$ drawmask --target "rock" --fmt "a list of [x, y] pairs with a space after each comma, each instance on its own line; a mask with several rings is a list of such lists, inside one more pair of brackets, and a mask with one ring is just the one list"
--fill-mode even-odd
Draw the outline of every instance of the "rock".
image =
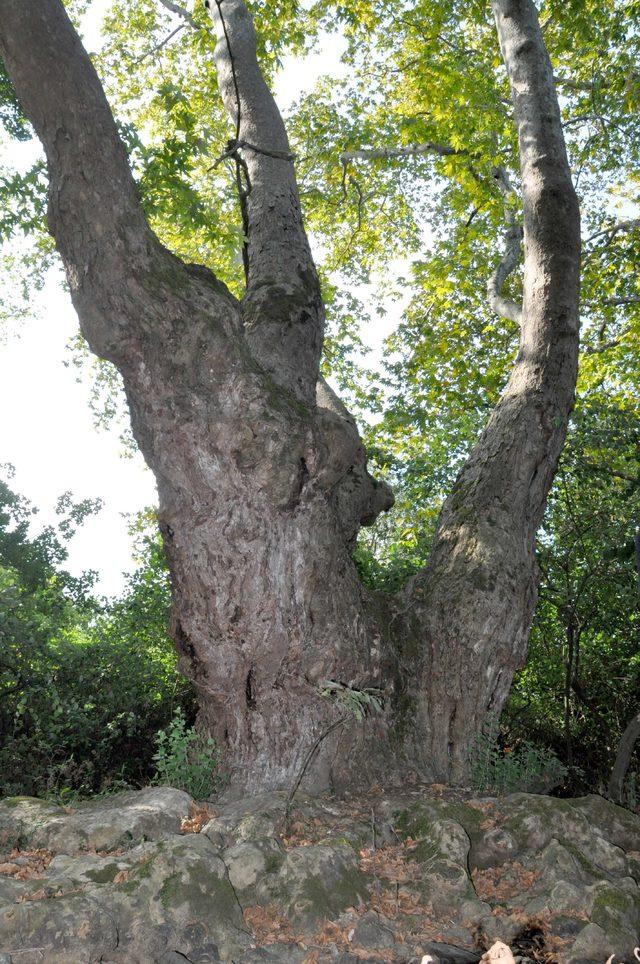
[[117, 856], [100, 856], [96, 854], [86, 854], [76, 855], [60, 854], [53, 859], [48, 868], [47, 877], [58, 887], [70, 889], [81, 884], [101, 884], [113, 882], [119, 873], [129, 868], [129, 862]]
[[603, 964], [613, 952], [611, 939], [597, 924], [589, 923], [580, 932], [576, 940], [571, 947], [567, 960], [567, 964]]
[[[21, 963], [29, 960], [27, 947], [47, 947], [47, 962], [88, 960], [87, 948], [91, 948], [92, 959], [141, 964], [160, 960], [170, 950], [194, 960], [229, 960], [248, 946], [249, 938], [238, 903], [223, 862], [208, 839], [201, 835], [174, 836], [133, 848], [120, 860], [85, 855], [53, 860], [52, 893], [58, 893], [60, 884], [66, 881], [74, 886], [69, 892], [47, 899], [34, 900], [6, 907], [0, 914], [0, 948], [20, 956]], [[30, 881], [33, 890], [41, 891], [42, 881]]]
[[471, 844], [468, 834], [462, 825], [450, 819], [436, 819], [429, 827], [428, 831], [422, 841], [422, 845], [417, 848], [415, 859], [419, 860], [422, 847], [427, 855], [430, 845], [436, 854], [444, 859], [466, 867]]
[[239, 964], [263, 964], [263, 962], [268, 962], [268, 964], [303, 964], [308, 957], [308, 951], [295, 945], [286, 945], [280, 944], [275, 947], [270, 947], [254, 948], [249, 951], [239, 959]]
[[471, 869], [484, 869], [495, 866], [499, 866], [507, 860], [512, 860], [520, 854], [521, 849], [513, 835], [503, 827], [499, 826], [489, 827], [484, 833], [472, 835], [469, 862]]
[[554, 838], [543, 850], [539, 858], [540, 870], [545, 887], [550, 879], [552, 882], [567, 881], [580, 883], [593, 881], [598, 876], [595, 869], [591, 869], [585, 860], [581, 860], [579, 855], [574, 848], [569, 849]]
[[449, 860], [439, 859], [432, 862], [420, 880], [420, 890], [424, 897], [432, 906], [435, 914], [449, 916], [457, 915], [458, 909], [476, 896], [474, 888], [465, 866]]
[[553, 913], [550, 922], [550, 927], [554, 937], [564, 941], [566, 946], [570, 945], [575, 940], [585, 924], [585, 919], [578, 916], [570, 911], [566, 914], [560, 913]]
[[[263, 794], [255, 798], [225, 799], [202, 833], [180, 833], [193, 802], [187, 794], [167, 788], [153, 788], [89, 802], [72, 811], [26, 797], [0, 802], [0, 954], [21, 964], [104, 961], [116, 964], [176, 964], [180, 961], [302, 964], [312, 947], [319, 964], [352, 964], [378, 960], [381, 952], [404, 963], [428, 955], [440, 964], [478, 962], [481, 953], [471, 951], [475, 931], [513, 946], [516, 962], [524, 963], [532, 940], [544, 942], [544, 933], [522, 928], [526, 917], [544, 916], [550, 937], [564, 940], [563, 964], [601, 964], [614, 952], [618, 961], [630, 961], [640, 924], [640, 819], [595, 796], [572, 801], [518, 794], [470, 803], [453, 792], [428, 796], [418, 789], [347, 801], [300, 798], [292, 818], [293, 830], [282, 836], [286, 793]], [[434, 932], [446, 943], [415, 941]], [[36, 848], [53, 851], [53, 855], [27, 852]], [[372, 853], [373, 836], [382, 849]], [[477, 894], [468, 871], [473, 866]]]
[[159, 839], [164, 833], [179, 833], [182, 820], [189, 816], [193, 801], [187, 793], [167, 787], [155, 787], [137, 791], [127, 792], [107, 797], [98, 801], [80, 805], [75, 812], [68, 814], [63, 811], [40, 827], [29, 832], [28, 842], [31, 847], [40, 848], [71, 854], [84, 850], [110, 850], [133, 845], [141, 841]]
[[294, 848], [288, 852], [278, 873], [265, 878], [259, 883], [256, 892], [259, 902], [264, 904], [275, 903], [295, 923], [305, 925], [325, 919], [333, 920], [348, 908], [358, 906], [367, 896], [366, 880], [360, 870], [356, 853], [346, 844], [336, 843]]
[[268, 837], [274, 837], [282, 826], [287, 795], [283, 792], [261, 793], [253, 797], [232, 798], [216, 805], [217, 815], [203, 830], [208, 836], [218, 833], [227, 846], [241, 842]]
[[43, 959], [40, 949], [46, 949], [46, 964], [68, 964], [72, 961], [107, 959], [112, 961], [119, 945], [118, 927], [111, 910], [95, 897], [72, 892], [63, 898], [31, 901], [6, 907], [0, 911], [0, 949], [27, 964]]
[[434, 964], [478, 964], [481, 956], [477, 953], [445, 943], [428, 941], [422, 944], [425, 953], [424, 957], [434, 962]]
[[222, 857], [227, 867], [230, 881], [237, 893], [242, 894], [255, 886], [260, 878], [278, 871], [284, 861], [284, 856], [276, 839], [271, 837], [249, 842], [242, 842], [224, 851]]
[[533, 917], [546, 912], [565, 912], [580, 913], [584, 912], [587, 902], [587, 897], [583, 890], [571, 883], [560, 879], [548, 892], [531, 900], [524, 908], [526, 914]]
[[474, 933], [478, 928], [482, 929], [486, 920], [491, 918], [491, 906], [487, 902], [474, 898], [462, 901], [459, 907], [459, 914], [462, 925]]
[[598, 795], [590, 795], [572, 801], [573, 807], [582, 813], [590, 827], [606, 828], [606, 836], [614, 845], [625, 851], [636, 851], [640, 849], [640, 816], [618, 806]]
[[[611, 843], [597, 833], [593, 833], [591, 839], [589, 849], [588, 856], [594, 865], [607, 873], [614, 876], [625, 875], [628, 873], [628, 861], [625, 852], [619, 847]], [[638, 843], [640, 846], [640, 837]]]
[[386, 922], [373, 910], [363, 915], [354, 929], [352, 941], [355, 947], [375, 950], [393, 947], [396, 942], [391, 924]]
[[51, 820], [64, 811], [55, 805], [30, 797], [13, 797], [0, 801], [0, 853], [28, 843], [30, 835], [46, 825]]
[[29, 887], [25, 882], [9, 877], [0, 876], [0, 907], [6, 904], [15, 903]]
[[607, 881], [601, 881], [587, 889], [587, 899], [586, 910], [591, 921], [602, 928], [614, 946], [609, 953], [616, 953], [622, 960], [633, 952], [634, 947], [638, 945], [638, 936], [640, 932], [640, 890], [630, 877], [618, 881], [615, 886]]

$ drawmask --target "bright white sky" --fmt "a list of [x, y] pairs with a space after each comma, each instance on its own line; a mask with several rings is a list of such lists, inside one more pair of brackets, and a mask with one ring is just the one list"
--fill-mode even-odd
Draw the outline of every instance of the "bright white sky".
[[[53, 508], [60, 494], [70, 489], [75, 499], [100, 498], [106, 503], [102, 511], [87, 521], [71, 542], [68, 567], [74, 574], [90, 568], [100, 573], [98, 591], [107, 595], [117, 594], [123, 587], [123, 573], [134, 567], [126, 516], [156, 502], [154, 479], [140, 456], [124, 458], [117, 431], [96, 431], [88, 403], [90, 390], [88, 381], [77, 382], [77, 370], [64, 364], [69, 358], [68, 343], [77, 331], [77, 320], [58, 272], [52, 272], [44, 291], [34, 306], [33, 316], [0, 344], [0, 411], [8, 413], [0, 440], [0, 463], [12, 463], [16, 471], [12, 486], [40, 509], [39, 524], [55, 520]], [[276, 96], [281, 108], [286, 108], [301, 92], [310, 89], [321, 74], [339, 75], [345, 70], [339, 61], [342, 45], [339, 38], [329, 37], [319, 53], [304, 59], [289, 58], [277, 83]], [[95, 0], [85, 22], [85, 39], [90, 48], [97, 46], [102, 14], [109, 0]], [[367, 344], [377, 349], [397, 320], [398, 307], [362, 334]], [[11, 160], [18, 165], [32, 161], [34, 145], [12, 150]]]

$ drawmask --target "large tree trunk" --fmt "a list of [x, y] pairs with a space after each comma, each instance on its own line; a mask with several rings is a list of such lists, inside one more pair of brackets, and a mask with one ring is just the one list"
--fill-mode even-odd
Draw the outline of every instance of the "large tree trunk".
[[184, 672], [194, 681], [200, 698], [202, 724], [217, 736], [235, 782], [257, 788], [290, 784], [308, 749], [344, 711], [318, 692], [325, 681], [383, 690], [386, 711], [359, 726], [337, 727], [323, 743], [312, 774], [318, 786], [388, 772], [400, 760], [437, 779], [463, 779], [469, 740], [490, 709], [499, 710], [524, 653], [536, 595], [534, 539], [564, 437], [575, 386], [578, 332], [579, 225], [552, 80], [533, 5], [527, 0], [493, 0], [499, 35], [510, 78], [520, 139], [525, 207], [526, 276], [521, 349], [509, 385], [443, 510], [429, 569], [407, 589], [410, 617], [388, 621], [360, 584], [350, 553], [358, 530], [391, 505], [389, 488], [372, 480], [354, 421], [317, 372], [323, 336], [323, 312], [317, 277], [302, 224], [294, 170], [284, 126], [259, 70], [253, 26], [242, 0], [211, 0], [211, 15], [219, 38], [215, 53], [222, 97], [235, 126], [244, 199], [246, 294], [238, 301], [207, 269], [184, 264], [161, 246], [146, 223], [120, 140], [97, 76], [59, 0], [0, 0], [0, 52], [19, 96], [46, 150], [50, 179], [50, 225], [62, 257], [83, 331], [93, 351], [115, 363], [123, 375], [136, 439], [159, 484], [160, 518], [172, 576], [175, 639]]

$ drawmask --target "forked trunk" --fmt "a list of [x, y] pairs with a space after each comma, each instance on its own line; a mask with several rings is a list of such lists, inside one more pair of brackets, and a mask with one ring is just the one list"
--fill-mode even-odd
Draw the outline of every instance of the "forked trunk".
[[[201, 705], [201, 724], [217, 736], [235, 782], [255, 788], [290, 785], [310, 747], [321, 741], [312, 781], [319, 786], [388, 775], [402, 765], [435, 779], [464, 779], [469, 741], [490, 710], [499, 711], [524, 653], [536, 596], [534, 541], [567, 426], [575, 386], [578, 334], [579, 218], [566, 158], [550, 67], [531, 0], [493, 0], [499, 36], [511, 83], [520, 141], [525, 212], [526, 268], [521, 347], [508, 387], [444, 507], [430, 564], [399, 599], [380, 602], [363, 590], [350, 555], [358, 529], [391, 505], [390, 490], [370, 477], [355, 422], [318, 373], [324, 317], [317, 277], [303, 228], [294, 170], [283, 123], [258, 67], [253, 26], [242, 0], [211, 0], [210, 11], [219, 38], [215, 53], [222, 97], [236, 129], [232, 146], [242, 190], [247, 288], [239, 301], [207, 269], [183, 264], [160, 245], [146, 223], [117, 131], [95, 72], [58, 0], [0, 0], [0, 54], [46, 151], [50, 177], [50, 224], [65, 266], [83, 331], [95, 353], [113, 361], [123, 374], [136, 439], [158, 482], [161, 525], [171, 571], [174, 602], [173, 632], [184, 672], [195, 682]], [[344, 687], [381, 690], [386, 708], [359, 725], [349, 717], [339, 697]], [[332, 724], [347, 720], [322, 739]]]

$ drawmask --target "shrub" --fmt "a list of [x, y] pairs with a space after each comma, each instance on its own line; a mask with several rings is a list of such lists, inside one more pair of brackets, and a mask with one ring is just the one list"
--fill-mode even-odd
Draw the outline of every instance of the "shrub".
[[515, 748], [502, 748], [499, 741], [499, 722], [494, 718], [486, 726], [483, 731], [476, 739], [470, 751], [471, 777], [473, 789], [498, 794], [505, 794], [519, 791], [530, 792], [549, 792], [563, 781], [568, 771], [552, 751], [524, 740]]
[[0, 471], [0, 796], [25, 794], [50, 797], [63, 802], [132, 785], [147, 785], [154, 773], [153, 757], [155, 734], [171, 720], [177, 707], [181, 707], [189, 721], [196, 714], [192, 686], [178, 673], [176, 655], [167, 631], [170, 597], [167, 574], [158, 533], [142, 520], [139, 541], [140, 568], [130, 576], [121, 598], [107, 602], [92, 595], [92, 577], [74, 578], [61, 567], [66, 557], [66, 545], [74, 526], [91, 508], [90, 504], [73, 505], [67, 496], [60, 503], [62, 522], [33, 536], [29, 533], [34, 510], [2, 480]]
[[207, 798], [220, 788], [222, 782], [219, 771], [220, 761], [216, 742], [211, 737], [207, 738], [198, 733], [194, 727], [188, 727], [182, 710], [178, 710], [166, 730], [161, 730], [157, 735], [157, 748], [153, 758], [156, 768], [154, 783], [171, 786], [185, 791], [197, 799]]

